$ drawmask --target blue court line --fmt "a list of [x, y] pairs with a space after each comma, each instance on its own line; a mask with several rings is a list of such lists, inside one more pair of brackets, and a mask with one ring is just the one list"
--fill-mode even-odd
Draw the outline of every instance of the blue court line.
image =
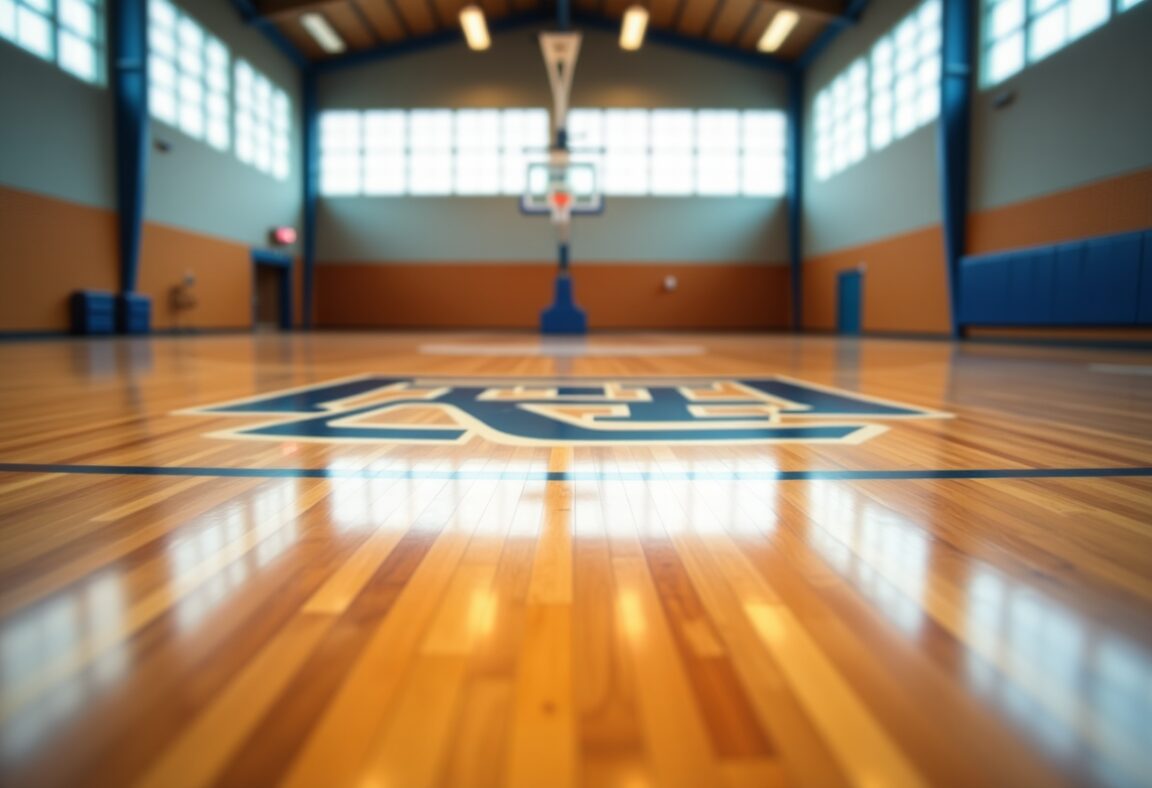
[[0, 472], [19, 473], [248, 478], [413, 479], [476, 481], [833, 481], [900, 480], [1089, 478], [1111, 477], [1152, 477], [1152, 467], [975, 469], [754, 471], [524, 471], [452, 471], [380, 469], [263, 468], [140, 466], [0, 463]]

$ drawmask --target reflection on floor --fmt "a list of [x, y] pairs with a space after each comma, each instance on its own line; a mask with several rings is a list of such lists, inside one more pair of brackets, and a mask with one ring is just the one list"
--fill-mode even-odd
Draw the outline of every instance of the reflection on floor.
[[[7, 785], [636, 785], [1139, 785], [1152, 773], [1152, 397], [1145, 356], [1113, 351], [765, 336], [592, 337], [583, 352], [486, 354], [473, 348], [536, 346], [535, 340], [483, 336], [324, 334], [0, 344], [0, 488], [0, 783]], [[844, 423], [825, 404], [746, 390], [740, 380], [789, 379], [848, 401], [886, 401], [951, 418], [886, 419], [874, 412], [850, 416], [873, 429], [859, 443], [780, 438], [780, 425]], [[436, 403], [471, 380], [473, 391], [511, 409], [555, 403], [556, 424], [538, 440], [491, 441], [463, 410]], [[408, 429], [410, 439], [225, 434], [317, 413], [338, 430], [354, 405], [367, 425]], [[415, 389], [366, 390], [314, 403], [298, 392], [368, 375], [444, 383], [426, 390], [429, 407], [387, 410]], [[640, 418], [663, 386], [709, 402], [670, 409], [675, 424]], [[288, 391], [292, 408], [223, 413], [206, 407]], [[449, 425], [468, 433], [461, 441], [427, 440], [427, 429]], [[709, 440], [669, 440], [701, 423]], [[732, 426], [763, 431], [757, 439], [725, 437]], [[700, 354], [660, 352], [692, 345]]]

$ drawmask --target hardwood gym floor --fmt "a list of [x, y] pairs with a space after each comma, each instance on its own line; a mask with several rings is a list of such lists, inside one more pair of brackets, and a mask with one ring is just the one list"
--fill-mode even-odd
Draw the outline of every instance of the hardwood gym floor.
[[[0, 344], [0, 782], [4, 785], [467, 786], [1148, 785], [1152, 756], [1152, 356], [1135, 352], [777, 336], [607, 336], [550, 346], [522, 336], [314, 334]], [[486, 412], [385, 405], [398, 399], [446, 396], [471, 386], [482, 389]], [[689, 400], [694, 421], [636, 421], [656, 397], [665, 416]], [[676, 429], [703, 429], [701, 440], [669, 442]], [[258, 402], [250, 397], [344, 381]], [[591, 378], [555, 387], [548, 378]]]

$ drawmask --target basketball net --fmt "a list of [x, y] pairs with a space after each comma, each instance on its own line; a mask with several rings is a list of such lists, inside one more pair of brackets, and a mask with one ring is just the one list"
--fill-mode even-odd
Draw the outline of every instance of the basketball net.
[[568, 191], [554, 191], [549, 194], [549, 201], [553, 223], [565, 227], [570, 220], [572, 203], [572, 196]]

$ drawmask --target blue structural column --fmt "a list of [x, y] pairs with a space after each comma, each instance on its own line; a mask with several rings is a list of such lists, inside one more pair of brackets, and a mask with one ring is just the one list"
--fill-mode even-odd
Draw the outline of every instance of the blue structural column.
[[792, 329], [796, 331], [803, 330], [803, 218], [805, 149], [804, 142], [804, 98], [805, 76], [809, 67], [833, 42], [842, 32], [856, 24], [868, 6], [868, 0], [850, 0], [842, 14], [832, 19], [823, 32], [788, 69], [788, 165], [787, 178], [789, 249], [791, 276]]
[[111, 42], [115, 112], [120, 279], [121, 301], [136, 288], [139, 273], [147, 167], [148, 137], [148, 102], [147, 65], [148, 53], [146, 0], [117, 0], [112, 7], [113, 33]]
[[[575, 303], [569, 270], [570, 254], [568, 227], [564, 226], [560, 230], [558, 246], [558, 270], [554, 285], [554, 299], [552, 305], [541, 312], [540, 319], [541, 332], [547, 334], [584, 334], [587, 330], [586, 314]], [[557, 0], [557, 26], [560, 31], [568, 31], [571, 27], [571, 17], [570, 0]], [[552, 147], [554, 151], [566, 152], [568, 148], [566, 124], [560, 123], [557, 127]]]
[[803, 144], [804, 96], [804, 75], [802, 69], [794, 68], [788, 74], [788, 94], [787, 183], [789, 256], [791, 267], [791, 326], [794, 331], [801, 331], [803, 327], [803, 262], [802, 221], [804, 150]]
[[303, 230], [302, 234], [303, 256], [302, 310], [301, 325], [306, 328], [313, 327], [314, 291], [314, 273], [316, 249], [316, 218], [318, 198], [319, 158], [319, 116], [317, 104], [316, 73], [314, 69], [303, 69], [302, 76], [303, 204]]
[[944, 0], [941, 84], [941, 114], [939, 126], [939, 166], [941, 177], [943, 230], [950, 299], [952, 332], [958, 338], [963, 331], [959, 323], [959, 263], [966, 250], [966, 229], [968, 209], [970, 141], [970, 111], [973, 71], [974, 21], [972, 4], [967, 0]]

